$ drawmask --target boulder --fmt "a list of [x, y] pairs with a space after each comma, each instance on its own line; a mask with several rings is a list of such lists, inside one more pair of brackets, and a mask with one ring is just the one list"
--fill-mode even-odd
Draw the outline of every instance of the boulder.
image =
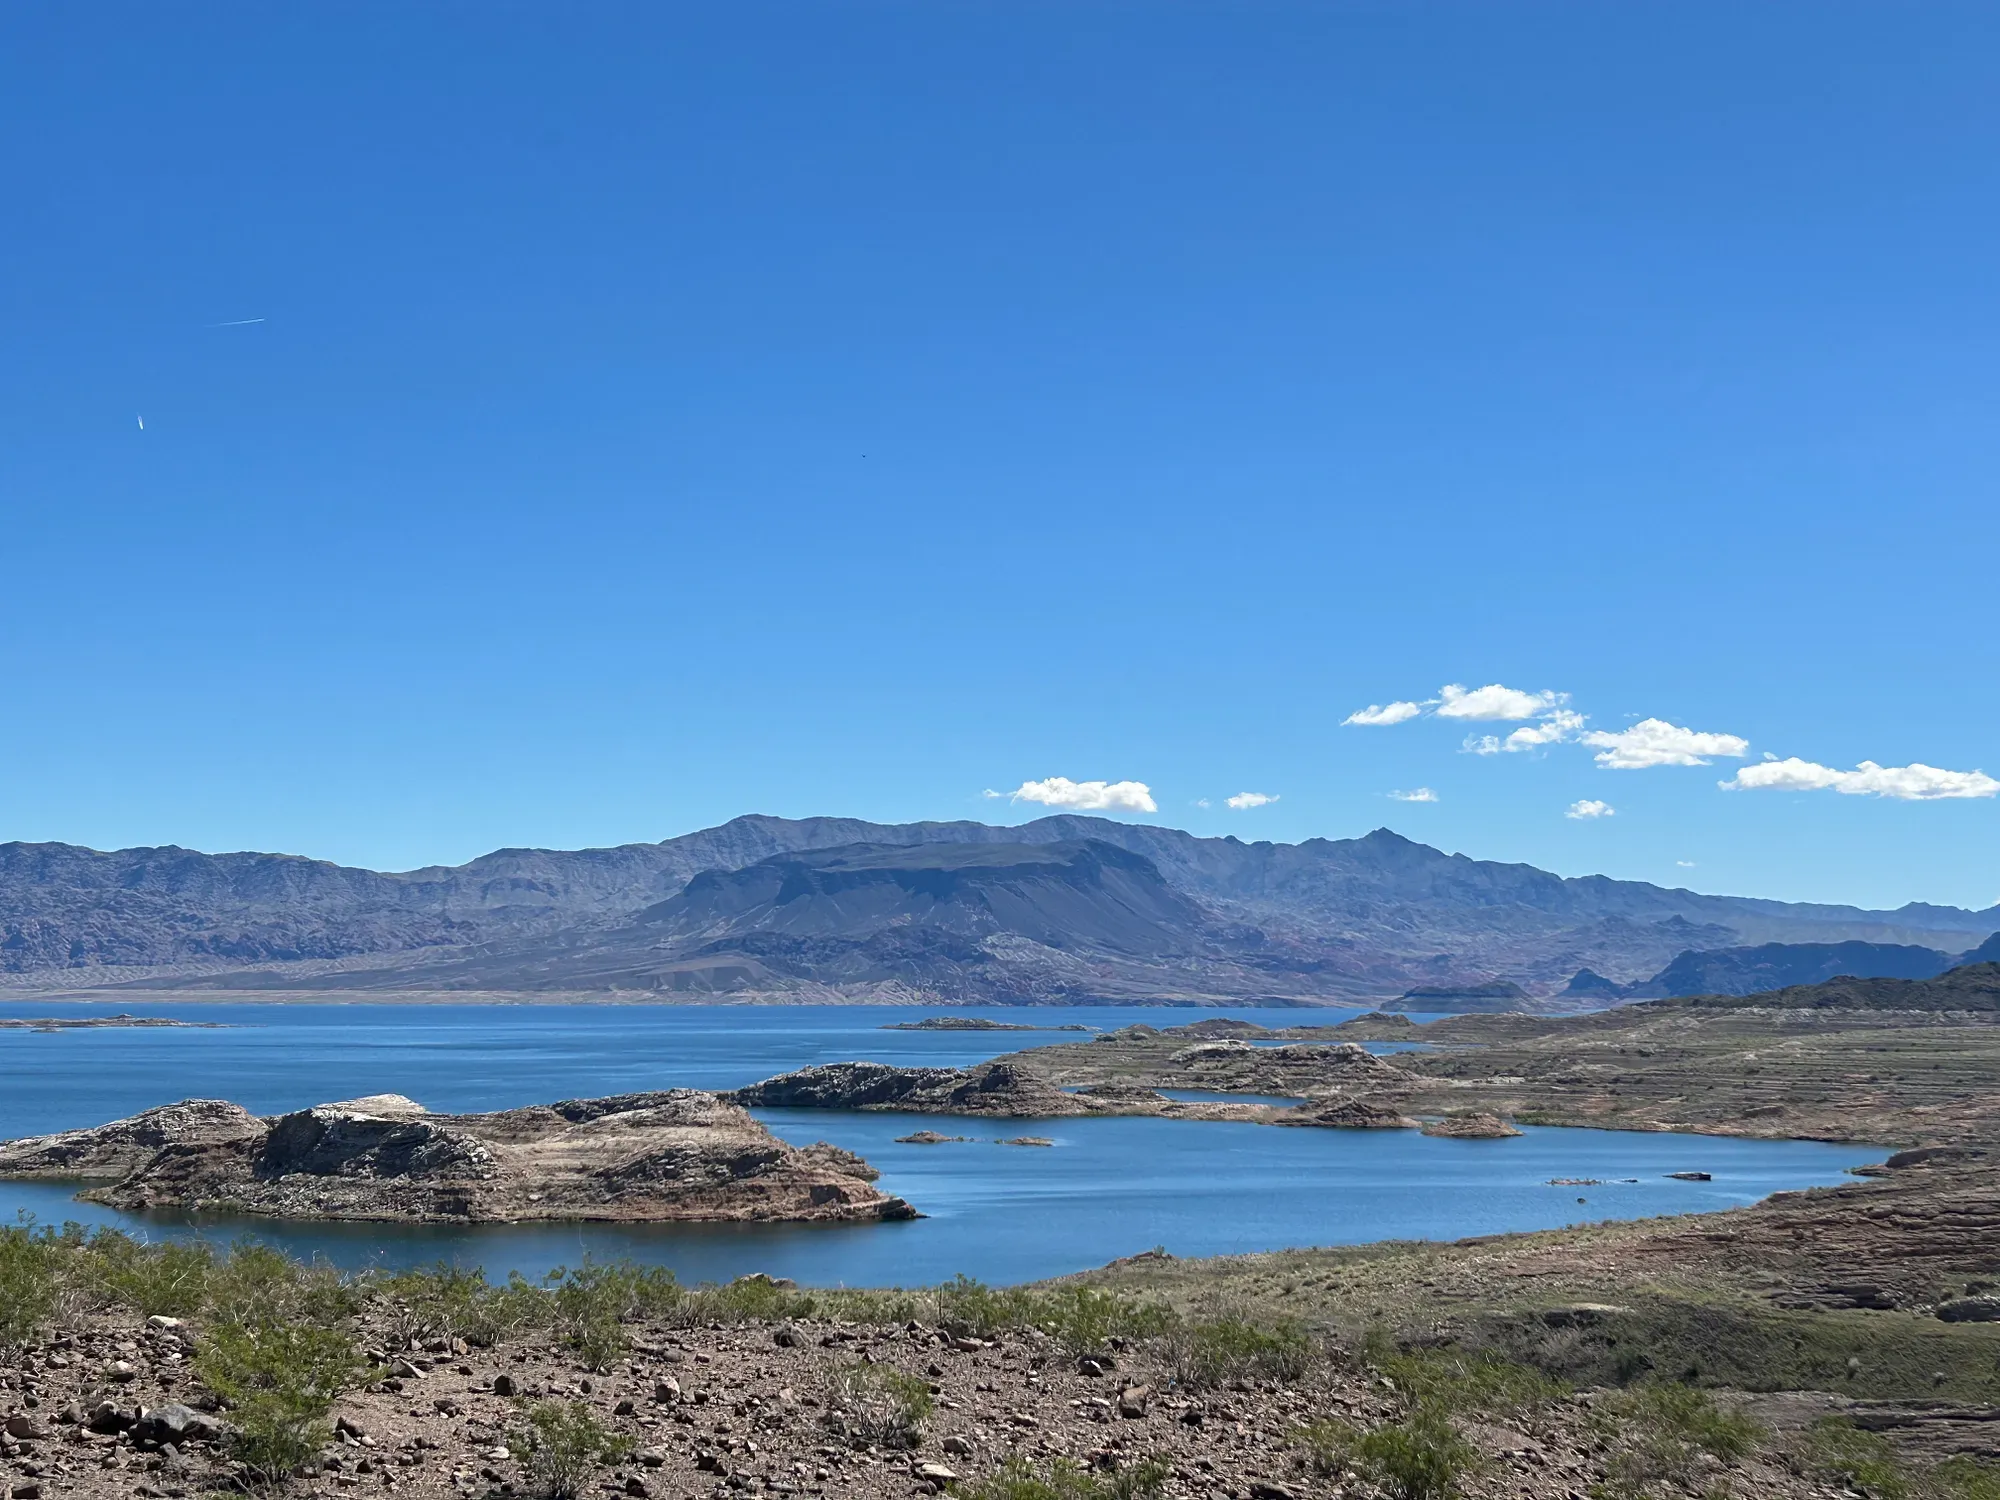
[[1939, 1303], [1935, 1311], [1938, 1319], [1948, 1322], [2000, 1322], [2000, 1296], [1986, 1295], [1973, 1295], [1949, 1299]]

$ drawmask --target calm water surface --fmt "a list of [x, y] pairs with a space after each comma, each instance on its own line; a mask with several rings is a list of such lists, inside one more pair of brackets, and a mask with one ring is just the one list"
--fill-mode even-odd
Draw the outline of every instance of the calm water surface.
[[[588, 1254], [670, 1264], [686, 1282], [761, 1270], [817, 1285], [913, 1285], [964, 1273], [1000, 1283], [1060, 1274], [1159, 1245], [1185, 1256], [1400, 1238], [1437, 1238], [1726, 1207], [1782, 1189], [1839, 1181], [1845, 1167], [1881, 1158], [1880, 1148], [1554, 1129], [1499, 1142], [1436, 1140], [1409, 1131], [1349, 1132], [1145, 1119], [985, 1122], [954, 1117], [761, 1111], [773, 1131], [798, 1144], [824, 1138], [862, 1153], [883, 1172], [881, 1187], [907, 1198], [929, 1217], [907, 1224], [850, 1227], [724, 1226], [305, 1226], [249, 1220], [138, 1219], [75, 1203], [62, 1185], [0, 1182], [0, 1216], [121, 1224], [151, 1235], [254, 1236], [348, 1266], [421, 1264], [444, 1258], [535, 1275]], [[229, 1023], [229, 1030], [0, 1032], [0, 1138], [92, 1125], [182, 1097], [224, 1097], [264, 1114], [366, 1093], [402, 1092], [437, 1110], [463, 1111], [674, 1086], [730, 1088], [810, 1063], [865, 1058], [900, 1064], [965, 1065], [1007, 1050], [1079, 1039], [1076, 1033], [893, 1032], [880, 1027], [934, 1010], [872, 1007], [185, 1005], [131, 999], [117, 1009]], [[1108, 1030], [1137, 1020], [1164, 1026], [1195, 1017], [1186, 1011], [1102, 1007], [1057, 1014]], [[973, 1139], [942, 1146], [898, 1145], [894, 1138], [927, 1128]], [[0, 1015], [73, 1014], [67, 1007], [13, 1002]], [[1022, 1132], [1054, 1140], [1053, 1149], [999, 1144]], [[1668, 1182], [1664, 1172], [1709, 1170], [1709, 1183]], [[1602, 1186], [1554, 1188], [1553, 1177], [1606, 1178]], [[1222, 1011], [1280, 1025], [1298, 1013]], [[1019, 1021], [1019, 1011], [953, 1011]]]

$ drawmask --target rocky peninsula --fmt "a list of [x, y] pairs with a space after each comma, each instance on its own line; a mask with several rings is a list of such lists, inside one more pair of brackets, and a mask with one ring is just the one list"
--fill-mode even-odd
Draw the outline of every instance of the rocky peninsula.
[[[1176, 1100], [1158, 1089], [1066, 1064], [1062, 1087], [1033, 1062], [1050, 1048], [965, 1068], [897, 1066], [867, 1061], [819, 1065], [775, 1077], [727, 1096], [746, 1107], [883, 1111], [1030, 1119], [1115, 1115], [1345, 1128], [1415, 1128], [1396, 1103], [1416, 1080], [1356, 1044], [1289, 1043], [1257, 1048], [1242, 1040], [1227, 1039], [1171, 1048], [1151, 1084], [1228, 1092], [1290, 1094], [1300, 1098], [1297, 1106], [1275, 1105], [1254, 1099]], [[1167, 1035], [1148, 1027], [1139, 1027], [1151, 1039]]]
[[128, 1210], [169, 1208], [305, 1219], [464, 1223], [536, 1220], [865, 1222], [916, 1217], [910, 1205], [875, 1188], [876, 1172], [859, 1157], [824, 1142], [800, 1149], [780, 1140], [737, 1104], [703, 1091], [683, 1089], [568, 1101], [483, 1114], [437, 1115], [401, 1095], [378, 1095], [262, 1118], [223, 1100], [186, 1100], [105, 1125], [0, 1144], [0, 1177], [85, 1180], [85, 1199]]

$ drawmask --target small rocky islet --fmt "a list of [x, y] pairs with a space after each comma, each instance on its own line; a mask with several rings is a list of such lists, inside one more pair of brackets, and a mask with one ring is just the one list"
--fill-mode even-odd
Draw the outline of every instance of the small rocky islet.
[[824, 1142], [801, 1148], [779, 1139], [739, 1105], [712, 1093], [684, 1089], [561, 1102], [482, 1114], [439, 1115], [400, 1095], [376, 1095], [263, 1118], [224, 1100], [186, 1100], [96, 1127], [0, 1144], [0, 1177], [89, 1180], [81, 1197], [124, 1210], [171, 1208], [297, 1219], [441, 1223], [548, 1221], [744, 1221], [865, 1222], [912, 1218], [916, 1210], [875, 1187], [876, 1171], [855, 1154]]

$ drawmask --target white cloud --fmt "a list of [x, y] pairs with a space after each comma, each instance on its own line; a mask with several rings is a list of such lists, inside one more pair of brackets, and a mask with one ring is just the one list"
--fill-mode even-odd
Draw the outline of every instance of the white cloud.
[[1393, 790], [1386, 794], [1391, 799], [1407, 803], [1435, 803], [1440, 800], [1439, 796], [1434, 790], [1427, 787], [1419, 787], [1409, 791]]
[[1232, 810], [1245, 810], [1257, 808], [1280, 800], [1279, 795], [1254, 792], [1244, 792], [1227, 797], [1225, 805]]
[[1493, 684], [1470, 690], [1461, 685], [1451, 684], [1440, 689], [1437, 715], [1442, 718], [1489, 721], [1526, 720], [1541, 717], [1560, 707], [1567, 699], [1567, 695], [1548, 691], [1532, 693]]
[[1198, 808], [1207, 809], [1212, 805], [1210, 799], [1206, 798], [1193, 799], [1192, 805]]
[[1591, 799], [1585, 799], [1572, 803], [1563, 816], [1570, 819], [1581, 820], [1615, 816], [1615, 809], [1603, 801]]
[[1696, 862], [1684, 860], [1676, 860], [1677, 867], [1692, 869], [1697, 867]]
[[1915, 762], [1903, 767], [1884, 767], [1864, 759], [1853, 771], [1843, 771], [1794, 757], [1781, 760], [1773, 758], [1741, 769], [1732, 780], [1720, 783], [1725, 789], [1830, 790], [1849, 795], [1870, 795], [1899, 800], [1930, 800], [1992, 797], [2000, 793], [2000, 781], [1980, 771], [1951, 771]]
[[1495, 735], [1469, 736], [1461, 747], [1463, 751], [1484, 755], [1522, 752], [1572, 740], [1580, 734], [1587, 721], [1585, 716], [1568, 709], [1558, 708], [1540, 722], [1515, 729], [1503, 738]]
[[1693, 766], [1709, 764], [1712, 756], [1740, 757], [1748, 753], [1749, 742], [1739, 736], [1690, 730], [1656, 718], [1647, 718], [1620, 732], [1594, 731], [1581, 735], [1582, 742], [1600, 751], [1595, 758], [1598, 765], [1615, 769], [1637, 769], [1664, 766]]
[[1102, 780], [1075, 782], [1063, 777], [1052, 777], [1041, 781], [1026, 781], [1012, 793], [986, 792], [989, 797], [1005, 796], [1016, 802], [1024, 801], [1072, 811], [1110, 811], [1155, 813], [1157, 805], [1147, 785], [1136, 781], [1107, 782]]
[[1348, 716], [1342, 723], [1347, 725], [1382, 726], [1398, 724], [1420, 715], [1422, 711], [1422, 705], [1409, 701], [1396, 701], [1385, 705], [1371, 705]]

